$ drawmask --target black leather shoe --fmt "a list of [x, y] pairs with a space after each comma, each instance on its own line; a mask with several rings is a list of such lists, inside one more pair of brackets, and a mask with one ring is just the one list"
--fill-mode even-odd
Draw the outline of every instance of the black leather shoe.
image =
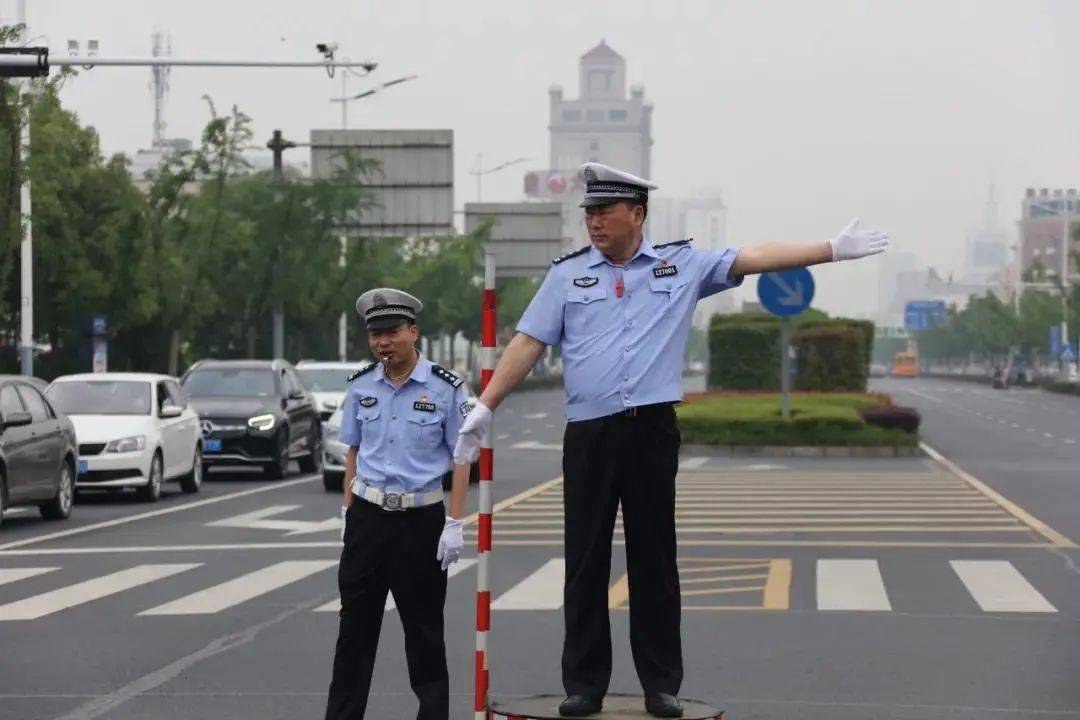
[[595, 698], [583, 695], [569, 695], [559, 706], [559, 714], [563, 717], [586, 717], [593, 714], [598, 713], [602, 710], [602, 699]]
[[655, 717], [664, 718], [681, 718], [683, 714], [683, 708], [676, 697], [672, 695], [664, 693], [657, 693], [646, 696], [645, 708], [649, 714]]

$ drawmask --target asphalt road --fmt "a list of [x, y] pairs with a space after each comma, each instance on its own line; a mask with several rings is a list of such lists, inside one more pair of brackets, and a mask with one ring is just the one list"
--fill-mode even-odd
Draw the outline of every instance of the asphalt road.
[[[1080, 556], [1069, 540], [1080, 537], [1080, 451], [1063, 430], [1080, 409], [1080, 399], [927, 381], [886, 382], [881, 387], [924, 412], [927, 443], [972, 475], [964, 479], [932, 459], [854, 460], [729, 459], [690, 447], [684, 453], [679, 495], [680, 549], [684, 598], [685, 694], [723, 705], [730, 718], [1080, 718]], [[45, 523], [29, 512], [6, 518], [0, 533], [0, 719], [321, 718], [336, 633], [337, 496], [323, 492], [319, 478], [295, 474], [277, 483], [240, 475], [211, 476], [198, 496], [169, 495], [156, 506], [118, 500], [80, 503], [68, 523]], [[496, 500], [524, 495], [496, 517], [492, 677], [496, 694], [558, 693], [561, 632], [560, 391], [514, 395], [496, 416]], [[471, 718], [475, 571], [464, 562], [450, 582], [446, 615], [454, 719]], [[384, 624], [369, 718], [409, 718], [416, 712], [405, 669], [400, 624], [391, 619]], [[610, 592], [616, 653], [612, 692], [639, 692], [628, 650], [624, 562], [617, 544]]]

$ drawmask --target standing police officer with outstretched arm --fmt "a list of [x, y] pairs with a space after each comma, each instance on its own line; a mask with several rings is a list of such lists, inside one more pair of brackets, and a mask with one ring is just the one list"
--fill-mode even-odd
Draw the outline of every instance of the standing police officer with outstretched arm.
[[415, 318], [423, 307], [418, 299], [399, 290], [381, 288], [360, 295], [355, 307], [367, 325], [370, 349], [380, 361], [350, 376], [343, 405], [340, 438], [348, 447], [343, 500], [343, 548], [339, 567], [340, 625], [326, 713], [327, 720], [362, 720], [365, 712], [388, 591], [392, 593], [402, 622], [410, 683], [419, 701], [418, 720], [448, 720], [449, 692], [443, 625], [448, 567], [460, 557], [463, 544], [461, 519], [467, 494], [469, 463], [454, 466], [450, 515], [444, 511], [442, 478], [452, 467], [451, 450], [468, 409], [468, 391], [460, 378], [420, 356], [415, 346], [419, 336]]
[[648, 712], [657, 717], [682, 717], [677, 697], [683, 677], [680, 629], [680, 587], [676, 561], [675, 486], [680, 438], [673, 405], [682, 399], [681, 372], [690, 323], [697, 300], [738, 285], [746, 275], [862, 257], [884, 251], [888, 236], [876, 231], [860, 230], [855, 220], [830, 242], [773, 244], [702, 252], [685, 240], [654, 246], [642, 234], [651, 182], [597, 163], [586, 163], [578, 173], [586, 186], [584, 206], [591, 245], [556, 260], [521, 320], [478, 404], [467, 417], [455, 450], [455, 462], [473, 461], [490, 426], [492, 412], [528, 373], [548, 345], [561, 342], [567, 401], [563, 458], [566, 568], [564, 606], [565, 633], [562, 666], [566, 699], [560, 706], [561, 715], [582, 716], [600, 712], [613, 665], [607, 602], [613, 527], [621, 503], [629, 574], [631, 650]]

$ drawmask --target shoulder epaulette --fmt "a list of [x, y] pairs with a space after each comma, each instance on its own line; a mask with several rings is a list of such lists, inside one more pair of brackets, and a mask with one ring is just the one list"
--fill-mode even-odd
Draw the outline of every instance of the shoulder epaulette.
[[432, 373], [455, 388], [462, 386], [463, 380], [454, 374], [438, 365], [432, 365]]
[[346, 383], [351, 382], [357, 378], [375, 369], [378, 363], [372, 363], [367, 366], [363, 368], [356, 371], [347, 378]]
[[590, 246], [586, 245], [585, 247], [561, 256], [554, 259], [552, 262], [553, 265], [557, 265], [565, 260], [581, 255], [589, 251]]
[[657, 245], [653, 245], [654, 249], [658, 249], [678, 246], [687, 245], [693, 241], [693, 237], [681, 240], [663, 244]]

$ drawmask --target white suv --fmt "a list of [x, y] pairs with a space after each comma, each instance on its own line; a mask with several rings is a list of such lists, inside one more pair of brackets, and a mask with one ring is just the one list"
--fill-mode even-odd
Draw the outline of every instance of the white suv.
[[134, 487], [144, 501], [157, 501], [165, 480], [178, 479], [184, 492], [197, 493], [202, 483], [202, 454], [199, 416], [190, 406], [186, 395], [175, 378], [163, 375], [135, 373], [100, 373], [64, 376], [56, 379], [45, 392], [49, 400], [69, 417], [74, 426], [79, 450], [78, 469], [75, 486], [79, 489], [113, 489]]
[[307, 389], [314, 397], [320, 418], [323, 422], [327, 421], [340, 406], [344, 399], [346, 380], [353, 373], [370, 365], [370, 361], [354, 362], [329, 362], [302, 360], [294, 368]]

